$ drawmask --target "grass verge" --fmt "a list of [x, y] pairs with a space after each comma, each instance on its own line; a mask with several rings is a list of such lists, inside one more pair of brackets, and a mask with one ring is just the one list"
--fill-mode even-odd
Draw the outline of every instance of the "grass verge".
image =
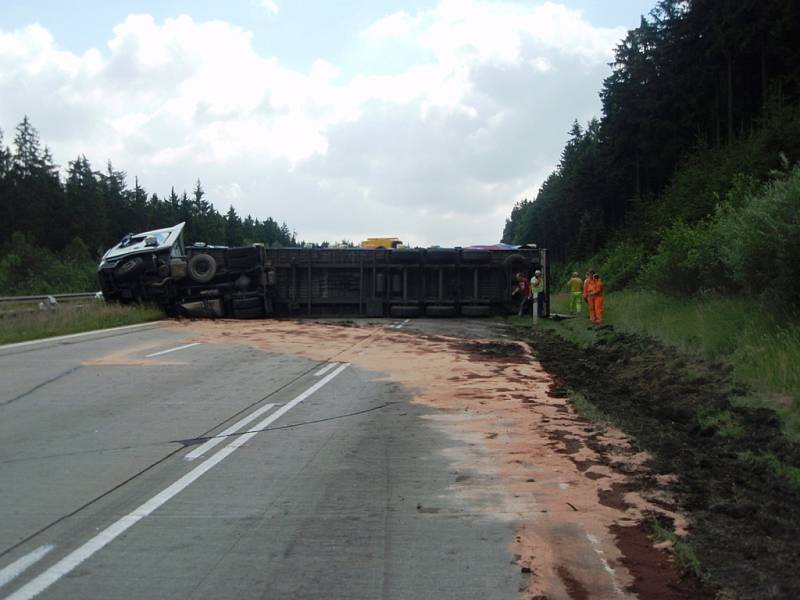
[[645, 487], [667, 485], [682, 512], [690, 517], [691, 529], [687, 539], [671, 539], [668, 532], [651, 528], [651, 534], [672, 540], [676, 557], [686, 572], [694, 574], [712, 590], [717, 589], [752, 598], [800, 597], [800, 584], [793, 575], [800, 544], [800, 445], [783, 434], [781, 421], [773, 410], [740, 402], [745, 390], [736, 380], [735, 368], [645, 336], [620, 332], [613, 328], [593, 328], [585, 320], [545, 321], [532, 328], [529, 320], [513, 320], [521, 336], [529, 340], [534, 353], [562, 391], [569, 392], [577, 410], [591, 420], [603, 418], [628, 433], [636, 446], [651, 453], [650, 466], [655, 473], [678, 475], [673, 482], [665, 484], [644, 479], [636, 484]]
[[[698, 299], [681, 299], [644, 291], [622, 291], [607, 294], [605, 319], [617, 332], [643, 335], [696, 356], [731, 366], [735, 383], [747, 388], [747, 392], [736, 401], [747, 405], [767, 407], [775, 410], [782, 419], [784, 431], [789, 438], [800, 442], [800, 322], [787, 318], [782, 319], [760, 308], [749, 299], [709, 297]], [[588, 323], [585, 312], [576, 318], [558, 322], [542, 321], [541, 327], [550, 329], [567, 340], [583, 348], [596, 344], [602, 332]], [[553, 311], [563, 314], [568, 313], [568, 298], [565, 293], [553, 296]], [[531, 320], [515, 318], [518, 326]]]
[[675, 534], [674, 529], [671, 524], [663, 523], [658, 517], [650, 516], [645, 523], [645, 529], [656, 541], [661, 542], [667, 541], [671, 544], [675, 558], [682, 572], [703, 581], [705, 577], [701, 564], [696, 555], [694, 550], [686, 541]]
[[4, 313], [0, 318], [0, 344], [11, 343], [134, 324], [157, 320], [163, 318], [163, 312], [157, 307], [137, 305], [127, 306], [98, 303], [80, 306], [61, 306], [51, 310], [33, 310], [28, 307]]

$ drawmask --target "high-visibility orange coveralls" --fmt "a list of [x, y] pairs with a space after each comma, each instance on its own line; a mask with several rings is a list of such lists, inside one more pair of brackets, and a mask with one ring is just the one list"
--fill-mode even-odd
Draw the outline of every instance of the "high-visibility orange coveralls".
[[604, 288], [604, 282], [600, 279], [592, 281], [592, 287], [589, 296], [590, 311], [593, 322], [597, 324], [602, 324], [603, 320]]
[[593, 296], [592, 296], [595, 286], [595, 281], [589, 276], [584, 282], [583, 296], [588, 304], [588, 313], [590, 321], [594, 322], [595, 318]]

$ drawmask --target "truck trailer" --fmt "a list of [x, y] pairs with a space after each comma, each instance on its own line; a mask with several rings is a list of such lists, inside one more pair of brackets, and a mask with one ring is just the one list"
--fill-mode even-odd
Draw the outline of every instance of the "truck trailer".
[[123, 303], [146, 302], [157, 303], [170, 315], [196, 317], [262, 318], [269, 317], [479, 317], [516, 312], [519, 302], [511, 296], [516, 273], [530, 274], [540, 269], [545, 277], [545, 316], [549, 311], [549, 268], [546, 250], [529, 245], [513, 247], [503, 245], [459, 248], [267, 248], [260, 243], [237, 248], [202, 244], [185, 245], [183, 238], [184, 222], [173, 227], [127, 235], [104, 255], [98, 267], [98, 277], [102, 293], [107, 301]]

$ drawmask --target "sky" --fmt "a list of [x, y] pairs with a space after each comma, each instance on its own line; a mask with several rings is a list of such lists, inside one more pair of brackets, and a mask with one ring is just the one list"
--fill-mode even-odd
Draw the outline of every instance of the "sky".
[[0, 126], [9, 145], [16, 125], [27, 115], [62, 168], [83, 153], [99, 171], [108, 160], [151, 193], [189, 192], [199, 178], [210, 202], [223, 214], [231, 205], [241, 215], [285, 221], [303, 241], [359, 241], [371, 236], [395, 236], [412, 245], [467, 245], [497, 242], [514, 203], [533, 196], [556, 165], [573, 119], [583, 123], [600, 114], [599, 92], [617, 44], [656, 0], [489, 1], [485, 0], [342, 0], [338, 2], [302, 0], [163, 0], [156, 2], [114, 0], [0, 0]]

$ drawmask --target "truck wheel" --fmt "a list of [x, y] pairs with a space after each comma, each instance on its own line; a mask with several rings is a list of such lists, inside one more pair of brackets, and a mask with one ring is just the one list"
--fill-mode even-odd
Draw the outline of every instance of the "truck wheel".
[[213, 279], [217, 270], [217, 264], [213, 257], [207, 254], [202, 253], [192, 256], [189, 260], [187, 267], [188, 274], [191, 279], [199, 283], [207, 283]]
[[490, 316], [491, 312], [491, 307], [484, 305], [466, 305], [461, 307], [461, 314], [466, 317], [483, 317]]
[[251, 246], [249, 247], [243, 247], [231, 248], [227, 250], [225, 256], [226, 264], [229, 270], [236, 271], [246, 270], [254, 268], [261, 264], [261, 257], [260, 248]]
[[114, 276], [117, 281], [126, 281], [134, 278], [144, 271], [146, 264], [142, 257], [135, 257], [124, 262], [119, 266], [118, 266], [114, 272]]
[[520, 254], [513, 254], [504, 259], [503, 263], [510, 271], [515, 272], [511, 274], [513, 275], [517, 272], [523, 272], [523, 275], [527, 275], [525, 267], [528, 266], [526, 260], [524, 256]]

